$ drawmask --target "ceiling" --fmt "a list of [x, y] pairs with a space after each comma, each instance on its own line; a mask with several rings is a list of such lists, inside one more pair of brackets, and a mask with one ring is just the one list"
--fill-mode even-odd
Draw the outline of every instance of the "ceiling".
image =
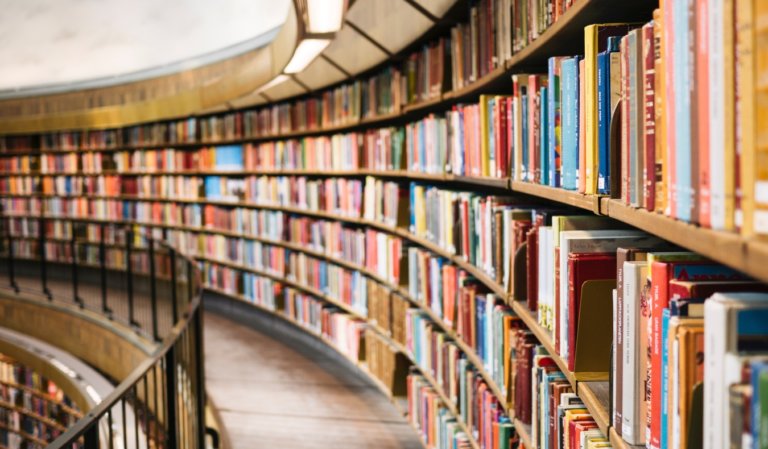
[[0, 60], [4, 62], [0, 75], [0, 94], [12, 94], [14, 90], [23, 95], [114, 85], [182, 71], [225, 59], [268, 44], [275, 36], [287, 17], [291, 0], [133, 0], [0, 0]]

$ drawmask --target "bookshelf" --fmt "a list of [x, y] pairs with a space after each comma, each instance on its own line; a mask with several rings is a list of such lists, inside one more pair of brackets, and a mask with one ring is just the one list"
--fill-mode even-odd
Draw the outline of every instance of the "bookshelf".
[[[113, 141], [111, 144], [65, 145], [28, 145], [24, 149], [0, 147], [0, 158], [74, 154], [83, 157], [94, 153], [104, 153], [105, 157], [123, 151], [143, 152], [173, 148], [177, 152], [197, 153], [203, 147], [281, 143], [309, 146], [305, 138], [331, 139], [340, 136], [344, 142], [326, 154], [333, 153], [345, 144], [358, 145], [358, 156], [350, 168], [279, 168], [284, 164], [304, 167], [306, 161], [271, 161], [277, 168], [244, 167], [240, 169], [217, 169], [216, 167], [189, 170], [143, 169], [102, 169], [87, 174], [79, 168], [67, 175], [74, 178], [97, 178], [103, 176], [160, 178], [182, 175], [202, 185], [208, 177], [245, 181], [249, 177], [267, 177], [277, 185], [279, 182], [293, 183], [278, 200], [258, 201], [259, 194], [240, 194], [233, 201], [206, 197], [204, 190], [186, 193], [189, 197], [171, 198], [158, 195], [79, 193], [71, 195], [42, 194], [38, 192], [13, 193], [0, 190], [0, 198], [47, 199], [48, 201], [63, 197], [83, 200], [91, 208], [90, 201], [118, 201], [122, 213], [45, 215], [51, 221], [76, 221], [89, 223], [118, 222], [180, 233], [178, 239], [197, 247], [199, 261], [217, 274], [230, 270], [234, 279], [234, 288], [223, 288], [212, 283], [208, 288], [251, 303], [255, 301], [238, 291], [238, 277], [246, 273], [289, 288], [337, 308], [352, 318], [367, 324], [393, 350], [407, 359], [435, 391], [460, 429], [469, 436], [470, 447], [479, 448], [478, 430], [463, 420], [461, 408], [447, 394], [439, 380], [419, 364], [409, 347], [387, 335], [387, 332], [376, 324], [370, 310], [365, 313], [320, 288], [291, 279], [289, 269], [282, 272], [254, 267], [231, 255], [207, 254], [204, 243], [209, 237], [227, 237], [222, 247], [239, 241], [255, 242], [311, 258], [325, 268], [359, 274], [364, 282], [373, 282], [407, 301], [410, 308], [427, 318], [442, 337], [451, 342], [472, 367], [498, 408], [513, 423], [525, 447], [536, 447], [534, 428], [516, 417], [514, 399], [507, 395], [487, 357], [498, 360], [499, 354], [484, 357], [479, 342], [470, 343], [457, 324], [443, 317], [442, 302], [437, 310], [429, 302], [431, 298], [420, 298], [410, 292], [422, 273], [410, 280], [411, 274], [402, 272], [397, 282], [386, 278], [366, 265], [350, 260], [328, 249], [318, 249], [297, 237], [295, 242], [292, 230], [286, 230], [287, 239], [267, 237], [201, 220], [199, 225], [186, 220], [184, 206], [206, 208], [209, 205], [231, 215], [227, 216], [232, 224], [244, 216], [244, 211], [284, 214], [324, 222], [341, 223], [343, 229], [374, 231], [399, 239], [405, 249], [394, 258], [401, 262], [415, 250], [416, 257], [426, 257], [427, 263], [448, 264], [472, 280], [473, 284], [502, 308], [504, 304], [522, 323], [535, 341], [536, 347], [546, 352], [570, 389], [579, 396], [595, 425], [615, 448], [634, 447], [623, 440], [615, 427], [610, 399], [611, 384], [602, 369], [594, 372], [568, 368], [573, 364], [559, 340], [553, 323], [544, 324], [549, 319], [530, 309], [525, 297], [515, 297], [512, 286], [498, 276], [503, 262], [484, 253], [499, 245], [499, 234], [484, 235], [485, 230], [494, 228], [487, 221], [470, 232], [478, 232], [477, 241], [460, 250], [455, 247], [458, 231], [449, 233], [454, 240], [449, 242], [433, 235], [440, 223], [425, 224], [426, 232], [415, 232], [412, 220], [417, 206], [412, 203], [405, 221], [396, 216], [395, 222], [367, 217], [367, 179], [398, 184], [400, 200], [411, 202], [415, 187], [436, 188], [441, 198], [450, 198], [451, 192], [461, 195], [479, 223], [487, 217], [496, 217], [496, 211], [477, 212], [483, 208], [515, 209], [518, 205], [545, 210], [556, 207], [564, 215], [583, 215], [592, 219], [611, 219], [611, 229], [620, 222], [766, 283], [768, 282], [768, 242], [747, 232], [715, 230], [653, 211], [620, 196], [622, 192], [586, 193], [590, 188], [567, 189], [523, 176], [513, 170], [502, 171], [493, 176], [495, 159], [483, 159], [477, 172], [464, 171], [448, 159], [420, 164], [419, 168], [409, 167], [403, 159], [417, 157], [422, 147], [401, 144], [400, 162], [386, 168], [374, 168], [379, 160], [365, 160], [367, 133], [411, 125], [427, 127], [440, 122], [428, 122], [436, 117], [451, 120], [451, 110], [465, 108], [461, 114], [472, 114], [479, 95], [510, 92], [512, 75], [545, 72], [550, 56], [583, 54], [585, 27], [595, 23], [631, 20], [639, 25], [652, 19], [652, 10], [656, 5], [638, 0], [625, 3], [620, 9], [607, 0], [573, 0], [558, 18], [547, 25], [538, 35], [508, 56], [488, 66], [486, 74], [455, 88], [443, 85], [423, 96], [423, 89], [412, 100], [390, 105], [388, 113], [377, 110], [348, 117], [346, 110], [326, 126], [304, 123], [309, 116], [303, 112], [312, 107], [315, 93], [253, 111], [228, 111], [222, 116], [198, 116], [198, 135], [201, 127], [210, 127], [209, 133], [222, 135], [215, 139], [181, 137], [155, 138], [167, 134], [163, 129], [179, 127], [182, 122], [154, 124], [141, 129], [117, 130], [114, 134], [94, 140]], [[456, 7], [413, 44], [390, 56], [382, 64], [323, 89], [321, 94], [352, 90], [346, 88], [380, 75], [385, 68], [405, 62], [424, 47], [454, 28], [456, 23], [471, 20]], [[333, 188], [341, 191], [340, 182], [359, 182], [361, 184], [330, 197], [354, 197], [359, 204], [343, 207], [340, 202], [329, 205], [318, 200], [315, 208], [294, 199], [304, 182], [333, 182]], [[217, 121], [250, 121], [252, 130], [235, 132], [223, 125], [224, 133], [216, 131]], [[158, 204], [169, 207], [158, 213], [145, 214], [152, 219], [136, 217], [136, 208], [144, 204], [148, 210]], [[615, 153], [624, 148], [614, 137], [606, 144], [611, 146], [611, 161], [626, 160], [624, 153]], [[461, 162], [466, 164], [479, 150], [466, 143], [466, 149], [460, 146]], [[21, 178], [52, 177], [57, 175], [31, 172], [6, 174]], [[442, 156], [443, 147], [433, 142], [425, 154]], [[4, 215], [20, 219], [30, 215], [23, 210], [12, 210]], [[388, 201], [385, 194], [374, 199], [377, 208]], [[260, 304], [253, 304], [284, 319], [284, 315]], [[611, 170], [611, 177], [634, 178]], [[609, 117], [609, 123], [618, 123], [620, 116]], [[425, 199], [428, 206], [443, 200]], [[502, 133], [497, 130], [488, 132], [495, 138]], [[487, 176], [483, 164], [492, 165]], [[450, 170], [440, 166], [442, 161], [451, 166]], [[321, 336], [324, 342], [334, 346], [332, 341]], [[299, 329], [309, 329], [294, 321]], [[514, 166], [519, 160], [505, 161]], [[386, 146], [380, 140], [373, 146]], [[516, 142], [506, 142], [507, 146], [515, 146]], [[460, 217], [445, 213], [456, 220]]]

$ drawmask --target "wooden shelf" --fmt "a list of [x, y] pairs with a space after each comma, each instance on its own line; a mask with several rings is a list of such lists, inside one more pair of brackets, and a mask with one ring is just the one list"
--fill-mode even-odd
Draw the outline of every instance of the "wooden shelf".
[[30, 434], [28, 434], [23, 431], [14, 429], [4, 423], [0, 422], [0, 428], [9, 432], [19, 435], [21, 438], [32, 442], [45, 448], [49, 443], [41, 439]]
[[603, 198], [602, 209], [606, 215], [658, 236], [673, 243], [748, 274], [762, 281], [768, 281], [768, 242], [744, 239], [740, 234], [734, 232], [718, 231], [701, 227], [687, 223], [653, 212], [624, 205], [620, 200]]
[[35, 412], [16, 405], [6, 401], [0, 400], [0, 408], [14, 411], [26, 416], [39, 422], [46, 426], [57, 430], [64, 431], [66, 430], [65, 426], [61, 424], [53, 419], [40, 415]]
[[40, 391], [28, 386], [8, 381], [0, 380], [0, 385], [25, 391], [46, 401], [52, 403], [61, 408], [67, 413], [78, 419], [83, 417], [82, 413], [63, 403], [52, 397], [46, 393]]
[[535, 336], [541, 345], [543, 345], [551, 357], [556, 363], [576, 392], [577, 392], [577, 381], [576, 377], [568, 368], [568, 364], [557, 352], [548, 331], [539, 324], [535, 315], [529, 310], [525, 302], [517, 301], [510, 301], [513, 311], [521, 318], [528, 328]]
[[534, 196], [559, 203], [583, 209], [598, 214], [600, 213], [600, 196], [583, 194], [573, 191], [532, 183], [516, 181], [511, 181], [511, 187], [512, 191]]
[[611, 427], [608, 434], [608, 437], [613, 449], [644, 449], [647, 447], [643, 445], [631, 445], [622, 439], [618, 434], [615, 429], [616, 428]]
[[596, 422], [601, 431], [607, 436], [610, 425], [611, 425], [609, 400], [610, 396], [610, 389], [609, 382], [605, 381], [584, 381], [577, 384], [577, 393], [584, 403]]

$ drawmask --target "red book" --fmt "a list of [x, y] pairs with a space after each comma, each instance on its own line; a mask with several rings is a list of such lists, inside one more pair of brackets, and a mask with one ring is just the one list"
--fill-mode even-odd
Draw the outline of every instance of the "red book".
[[768, 285], [759, 282], [749, 281], [691, 281], [671, 280], [668, 289], [669, 300], [680, 299], [699, 298], [704, 299], [711, 297], [714, 293], [737, 292], [763, 292], [768, 291]]
[[536, 311], [538, 307], [538, 287], [538, 231], [539, 223], [531, 228], [527, 235], [527, 289], [526, 296], [528, 308], [532, 311]]
[[643, 57], [644, 112], [644, 169], [643, 178], [645, 209], [653, 211], [655, 207], [655, 189], [656, 185], [655, 172], [655, 163], [656, 159], [655, 150], [655, 72], [654, 36], [653, 23], [649, 22], [641, 30], [642, 39]]
[[568, 366], [570, 370], [574, 370], [576, 349], [578, 320], [581, 302], [581, 290], [585, 282], [593, 280], [616, 280], [616, 253], [595, 253], [577, 254], [569, 254], [569, 286], [568, 319]]
[[587, 420], [575, 420], [570, 422], [570, 444], [569, 448], [573, 449], [577, 449], [582, 447], [580, 444], [581, 436], [582, 432], [589, 430], [598, 428], [598, 427], [595, 421], [591, 419]]
[[530, 75], [528, 86], [528, 99], [529, 103], [528, 110], [529, 135], [528, 139], [529, 161], [527, 182], [540, 183], [540, 121], [541, 115], [540, 111], [541, 103], [541, 89], [546, 83], [544, 75]]
[[[529, 332], [524, 330], [520, 330], [517, 342], [516, 352], [517, 356], [516, 365], [517, 370], [515, 379], [516, 383], [515, 388], [516, 396], [514, 400], [515, 416], [524, 423], [531, 424], [531, 401], [533, 354], [533, 350], [536, 345], [535, 337]], [[553, 366], [555, 361], [552, 361]]]

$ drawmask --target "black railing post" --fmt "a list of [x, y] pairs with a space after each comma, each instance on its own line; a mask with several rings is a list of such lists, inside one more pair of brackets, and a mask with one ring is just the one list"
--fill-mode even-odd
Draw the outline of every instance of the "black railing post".
[[128, 306], [128, 319], [129, 325], [140, 327], [138, 323], [135, 319], [134, 312], [133, 280], [132, 259], [132, 250], [131, 252], [133, 237], [133, 231], [129, 228], [126, 232], [126, 264], [127, 284]]
[[[15, 269], [14, 250], [13, 237], [11, 231], [11, 217], [5, 217], [6, 222], [7, 224], [6, 228], [6, 232], [8, 244], [8, 272], [10, 285], [14, 290], [18, 294], [20, 290], [16, 282], [15, 275]], [[2, 212], [1, 208], [0, 212]]]
[[194, 272], [193, 271], [192, 262], [188, 261], [186, 262], [187, 270], [187, 278], [188, 290], [189, 290], [188, 294], [188, 298], [187, 304], [191, 303], [193, 299], [195, 294], [194, 287], [193, 276]]
[[99, 247], [99, 261], [100, 277], [101, 295], [102, 311], [109, 319], [113, 319], [113, 312], [108, 305], [107, 282], [106, 252], [105, 235], [105, 223], [100, 223], [99, 228], [100, 232]]
[[84, 449], [99, 449], [99, 424], [98, 420], [94, 420], [94, 421], [90, 428], [85, 432], [84, 437]]
[[204, 328], [202, 308], [202, 301], [194, 313], [195, 315], [192, 323], [194, 334], [194, 341], [195, 345], [194, 352], [195, 365], [197, 381], [196, 389], [197, 405], [197, 417], [198, 423], [197, 427], [198, 433], [198, 448], [205, 448], [205, 437], [206, 433], [205, 410], [206, 402], [204, 372], [204, 343], [203, 334]]
[[173, 247], [169, 247], [170, 253], [171, 275], [171, 296], [172, 318], [172, 322], [174, 326], [178, 320], [178, 306], [177, 302], [178, 298], [177, 283], [176, 268], [177, 262], [176, 255], [176, 251]]
[[39, 246], [41, 270], [40, 271], [42, 291], [48, 298], [51, 302], [53, 299], [47, 284], [47, 271], [46, 238], [46, 234], [45, 219], [42, 213], [39, 219]]
[[157, 341], [162, 340], [159, 334], [158, 323], [157, 297], [156, 286], [156, 279], [157, 277], [155, 267], [155, 251], [154, 238], [150, 236], [148, 238], [148, 247], [150, 279], [150, 291], [151, 309], [152, 331], [153, 338]]
[[178, 445], [178, 408], [177, 393], [178, 391], [176, 365], [176, 344], [170, 346], [164, 357], [165, 378], [166, 386], [165, 390], [166, 396], [166, 414], [167, 436], [167, 443], [166, 447], [175, 449]]
[[76, 304], [78, 304], [81, 309], [85, 307], [83, 300], [79, 297], [78, 286], [78, 278], [77, 255], [76, 235], [75, 228], [75, 222], [71, 222], [71, 237], [70, 241], [71, 257], [72, 282], [73, 292], [73, 299]]

